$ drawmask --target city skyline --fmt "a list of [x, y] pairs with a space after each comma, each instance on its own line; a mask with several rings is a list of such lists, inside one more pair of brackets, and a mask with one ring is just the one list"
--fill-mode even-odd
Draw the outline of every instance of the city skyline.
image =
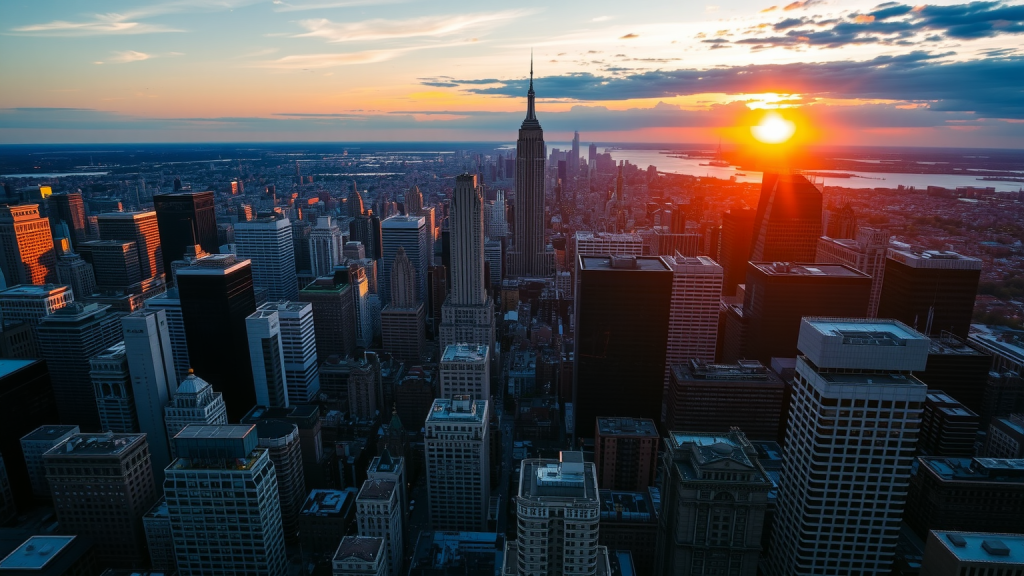
[[570, 140], [575, 129], [601, 142], [742, 142], [767, 109], [776, 109], [796, 123], [807, 142], [829, 144], [1024, 147], [1019, 96], [1024, 86], [1024, 4], [1003, 2], [923, 4], [801, 1], [776, 4], [746, 0], [699, 7], [661, 5], [629, 9], [608, 1], [551, 6], [526, 3], [516, 8], [467, 10], [459, 6], [413, 2], [220, 0], [216, 2], [177, 0], [131, 6], [119, 1], [97, 3], [82, 11], [43, 3], [3, 5], [0, 50], [17, 56], [0, 62], [0, 73], [8, 87], [0, 101], [0, 143], [323, 141], [506, 141], [526, 90], [529, 49], [535, 50], [538, 112], [552, 141]]

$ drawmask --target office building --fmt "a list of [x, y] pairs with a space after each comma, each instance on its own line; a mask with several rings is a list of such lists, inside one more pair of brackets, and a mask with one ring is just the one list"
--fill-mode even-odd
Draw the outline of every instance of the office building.
[[298, 426], [292, 423], [279, 420], [266, 419], [255, 422], [258, 446], [267, 450], [277, 478], [277, 488], [280, 499], [281, 521], [286, 541], [296, 539], [298, 532], [298, 518], [307, 494], [305, 484], [303, 465]]
[[356, 347], [368, 348], [374, 343], [374, 323], [379, 324], [379, 318], [372, 317], [371, 310], [369, 283], [365, 268], [360, 265], [352, 265], [348, 269], [356, 321], [355, 325], [356, 339]]
[[353, 356], [357, 345], [356, 338], [358, 321], [356, 303], [353, 291], [353, 286], [348, 280], [348, 275], [343, 273], [335, 273], [329, 276], [319, 278], [299, 291], [299, 301], [311, 303], [316, 353], [319, 358], [325, 359], [335, 355], [343, 358]]
[[654, 421], [646, 419], [598, 417], [595, 434], [594, 453], [594, 462], [597, 469], [599, 487], [603, 489], [626, 491], [641, 491], [654, 484], [657, 468], [658, 450], [660, 438]]
[[500, 574], [505, 548], [505, 535], [492, 532], [461, 532], [422, 530], [414, 543], [409, 576], [425, 576], [467, 574]]
[[754, 223], [751, 247], [748, 260], [758, 262], [813, 262], [819, 238], [822, 234], [822, 195], [817, 186], [799, 174], [774, 174], [766, 172], [763, 176], [761, 191]]
[[485, 225], [485, 234], [488, 239], [497, 240], [499, 241], [507, 237], [509, 232], [508, 221], [507, 207], [504, 190], [494, 190], [494, 200], [487, 200], [484, 205]]
[[[261, 576], [279, 576], [286, 573], [286, 557], [276, 476], [267, 449], [259, 447], [255, 425], [229, 425], [225, 426], [187, 426], [174, 437], [177, 457], [165, 471], [164, 491], [168, 507], [179, 575], [196, 576], [211, 574], [249, 574]], [[220, 497], [212, 498], [194, 487], [202, 482], [221, 487]]]
[[933, 530], [928, 535], [920, 570], [921, 576], [964, 576], [974, 574], [1014, 576], [1024, 573], [1024, 534], [1004, 534], [989, 532], [972, 532]]
[[372, 421], [381, 407], [380, 404], [383, 400], [382, 395], [379, 363], [375, 361], [368, 361], [366, 355], [357, 362], [353, 363], [347, 381], [347, 403], [349, 414], [358, 421]]
[[662, 512], [659, 519], [655, 573], [686, 576], [719, 573], [753, 576], [759, 573], [757, 567], [762, 533], [770, 494], [774, 489], [773, 483], [758, 460], [756, 449], [738, 428], [727, 432], [668, 432], [663, 460], [664, 465], [660, 482]]
[[178, 288], [170, 288], [164, 293], [145, 300], [144, 306], [146, 311], [160, 311], [164, 313], [169, 336], [174, 368], [174, 382], [179, 382], [186, 377], [191, 366], [188, 355], [188, 348], [183, 319], [180, 298]]
[[825, 264], [792, 264], [788, 262], [749, 262], [742, 313], [745, 332], [744, 338], [727, 328], [725, 340], [740, 341], [740, 354], [738, 358], [723, 353], [722, 360], [729, 363], [742, 359], [756, 360], [767, 366], [773, 357], [790, 358], [797, 356], [797, 340], [801, 325], [801, 318], [811, 316], [852, 318], [866, 318], [872, 278], [863, 273], [843, 265]]
[[380, 537], [360, 536], [345, 536], [340, 542], [332, 558], [332, 576], [387, 576], [389, 565], [385, 538]]
[[343, 490], [313, 489], [305, 501], [299, 515], [299, 531], [301, 547], [304, 553], [320, 557], [329, 556], [336, 550], [338, 544], [349, 531], [355, 520], [355, 500], [359, 490], [350, 487]]
[[118, 433], [132, 433], [139, 432], [135, 401], [124, 343], [120, 342], [90, 358], [90, 374], [100, 421], [100, 430]]
[[490, 396], [490, 367], [491, 361], [488, 347], [480, 345], [458, 344], [448, 346], [444, 349], [439, 365], [440, 381], [440, 398], [452, 399], [456, 396], [469, 396], [474, 400], [488, 400]]
[[406, 461], [402, 456], [393, 456], [386, 447], [380, 455], [373, 458], [367, 470], [367, 480], [382, 480], [395, 482], [399, 495], [399, 501], [402, 507], [404, 517], [408, 517], [409, 511], [409, 498], [407, 488]]
[[927, 387], [909, 373], [923, 369], [927, 359], [929, 339], [895, 320], [834, 319], [804, 318], [801, 324], [795, 380], [786, 434], [787, 457], [782, 470], [768, 564], [768, 573], [780, 576], [812, 574], [860, 575], [889, 574], [896, 548]]
[[884, 271], [890, 236], [890, 231], [863, 227], [857, 229], [855, 238], [836, 239], [825, 236], [819, 238], [814, 262], [823, 263], [843, 264], [869, 275], [872, 279], [868, 313], [869, 318], [877, 317], [878, 307], [884, 275]]
[[487, 401], [458, 396], [451, 399], [436, 399], [426, 419], [424, 436], [428, 498], [431, 525], [434, 530], [486, 530], [489, 504], [489, 405]]
[[143, 279], [155, 278], [168, 271], [169, 267], [165, 268], [162, 249], [159, 234], [157, 216], [154, 210], [144, 212], [111, 212], [98, 215], [97, 219], [100, 241], [120, 241], [133, 242], [136, 250], [139, 269]]
[[49, 484], [46, 478], [46, 471], [42, 456], [55, 446], [61, 444], [72, 436], [80, 432], [80, 427], [71, 425], [44, 425], [23, 436], [20, 441], [22, 450], [21, 450], [31, 485], [32, 496], [41, 499], [46, 499], [51, 496]]
[[168, 274], [171, 269], [171, 262], [184, 258], [187, 247], [198, 245], [208, 254], [218, 254], [219, 247], [213, 191], [203, 192], [177, 192], [152, 196], [157, 219], [164, 269]]
[[979, 416], [964, 406], [954, 398], [942, 391], [929, 389], [922, 414], [922, 421], [918, 449], [920, 454], [933, 456], [970, 457], [975, 454], [975, 445], [980, 425]]
[[393, 216], [381, 222], [381, 234], [383, 246], [383, 264], [380, 289], [383, 296], [382, 301], [386, 304], [393, 303], [392, 284], [391, 277], [395, 268], [399, 250], [403, 251], [410, 264], [412, 273], [412, 285], [417, 302], [425, 302], [427, 297], [426, 274], [430, 255], [426, 254], [427, 238], [426, 220], [421, 216]]
[[165, 408], [177, 389], [178, 381], [173, 360], [170, 327], [165, 310], [139, 310], [121, 318], [124, 346], [134, 399], [134, 409], [138, 423], [138, 431], [146, 434], [156, 479], [161, 483], [163, 470], [170, 462], [170, 448], [164, 420]]
[[985, 446], [982, 452], [985, 457], [1007, 459], [1024, 459], [1024, 414], [1014, 414], [1007, 417], [993, 418], [989, 425]]
[[677, 257], [664, 258], [673, 270], [673, 277], [666, 363], [666, 368], [695, 359], [711, 362], [715, 359], [723, 276], [723, 268], [707, 256], [691, 257]]
[[306, 302], [282, 302], [264, 303], [258, 311], [271, 311], [277, 312], [284, 359], [284, 373], [289, 403], [303, 404], [314, 401], [319, 391], [319, 382], [317, 366], [318, 359], [315, 335], [313, 304]]
[[150, 559], [150, 565], [154, 571], [162, 571], [166, 573], [173, 573], [176, 569], [176, 562], [174, 554], [174, 546], [169, 513], [165, 498], [161, 497], [142, 518], [143, 528]]
[[993, 360], [992, 355], [968, 345], [965, 341], [946, 331], [940, 336], [932, 336], [926, 370], [914, 374], [923, 382], [928, 385], [930, 390], [940, 390], [946, 393], [975, 413], [980, 415], [986, 412], [985, 405], [986, 389]]
[[384, 542], [384, 559], [388, 567], [386, 574], [399, 574], [403, 561], [403, 515], [397, 487], [392, 480], [368, 480], [363, 482], [356, 499], [358, 533], [360, 537], [382, 538]]
[[[576, 346], [574, 362], [573, 400], [575, 416], [574, 437], [587, 437], [594, 432], [597, 417], [623, 416], [650, 419], [660, 423], [662, 406], [673, 274], [669, 265], [660, 257], [578, 256], [578, 290], [575, 300], [575, 324]], [[628, 393], [622, 394], [623, 382], [630, 382]]]
[[103, 565], [128, 568], [145, 563], [147, 558], [142, 518], [158, 498], [145, 435], [141, 434], [76, 434], [42, 455], [58, 521], [63, 532], [88, 535], [94, 539], [97, 560]]
[[246, 319], [246, 324], [256, 397], [256, 403], [265, 406], [288, 406], [288, 393], [284, 370], [284, 354], [282, 345], [279, 315], [275, 309], [267, 309], [262, 306]]
[[342, 263], [343, 257], [344, 238], [340, 229], [330, 216], [319, 216], [315, 227], [310, 231], [308, 243], [311, 268], [314, 278], [333, 274], [334, 267]]
[[0, 291], [0, 317], [5, 323], [26, 322], [32, 326], [37, 326], [42, 318], [69, 304], [74, 301], [74, 295], [69, 286], [63, 285], [45, 284], [47, 285], [15, 285]]
[[257, 310], [250, 262], [225, 254], [202, 257], [194, 264], [177, 272], [178, 288], [191, 368], [223, 395], [230, 420], [237, 421], [256, 401], [246, 328], [246, 318]]
[[164, 410], [164, 418], [167, 438], [171, 439], [170, 452], [172, 458], [175, 456], [173, 438], [188, 425], [197, 425], [214, 426], [225, 425], [229, 422], [222, 393], [214, 391], [211, 385], [191, 372], [181, 382], [171, 400]]
[[607, 548], [611, 554], [630, 554], [635, 564], [636, 574], [654, 574], [658, 537], [658, 515], [660, 508], [660, 499], [652, 498], [652, 490], [646, 490], [638, 492], [604, 490], [599, 490], [601, 505], [599, 544]]
[[500, 286], [503, 275], [504, 249], [501, 242], [497, 240], [493, 240], [487, 239], [484, 244], [484, 248], [485, 260], [487, 264], [488, 274], [489, 288], [496, 288]]
[[[96, 292], [96, 281], [93, 267], [78, 254], [65, 250], [57, 257], [56, 270], [58, 282], [71, 288], [72, 292], [82, 297], [87, 297]], [[60, 243], [67, 243], [68, 239], [60, 239]]]
[[[379, 218], [376, 214], [365, 213], [354, 217], [349, 222], [350, 237], [354, 240], [360, 242], [365, 248], [366, 257], [373, 260], [379, 260], [382, 256], [382, 237], [381, 222]], [[351, 206], [351, 196], [349, 202]]]
[[298, 300], [298, 285], [289, 218], [280, 214], [274, 213], [245, 222], [239, 222], [234, 226], [236, 246], [236, 254], [239, 259], [247, 259], [251, 261], [253, 283], [255, 288], [265, 288], [268, 292], [268, 300]]
[[90, 358], [122, 340], [120, 315], [111, 311], [109, 306], [93, 304], [85, 306], [76, 302], [68, 305], [41, 319], [36, 330], [39, 342], [39, 350], [49, 369], [61, 422], [78, 425], [87, 430], [98, 430], [100, 424], [95, 397], [90, 378]]
[[745, 282], [747, 267], [747, 263], [750, 259], [750, 254], [756, 211], [748, 209], [734, 209], [723, 213], [722, 220], [721, 239], [717, 261], [721, 264], [723, 271], [723, 283], [722, 292], [723, 296], [735, 296], [737, 286]]
[[1024, 461], [1011, 459], [934, 457], [924, 456], [917, 459], [912, 470], [904, 520], [921, 538], [925, 538], [929, 530], [966, 530], [971, 531], [990, 530], [996, 532], [1021, 532], [1021, 519], [1024, 515]]
[[442, 307], [441, 347], [463, 342], [493, 347], [495, 322], [493, 304], [485, 289], [485, 267], [483, 207], [483, 192], [474, 175], [464, 174], [457, 177], [450, 208], [451, 283], [449, 293]]
[[749, 438], [760, 440], [775, 440], [785, 428], [779, 425], [785, 422], [784, 407], [785, 384], [776, 374], [756, 360], [741, 360], [733, 364], [717, 364], [696, 360], [672, 366], [666, 403], [667, 407], [665, 426], [671, 430], [686, 430], [696, 432], [712, 432], [728, 430], [735, 426], [741, 427]]
[[562, 451], [558, 460], [538, 459], [522, 460], [517, 501], [517, 540], [507, 546], [502, 574], [535, 575], [575, 575], [607, 573], [607, 549], [599, 545], [600, 499], [597, 482], [596, 469], [593, 463], [584, 462], [582, 453]]
[[531, 75], [526, 116], [520, 128], [516, 149], [514, 186], [515, 192], [513, 246], [509, 256], [509, 277], [543, 277], [549, 274], [548, 256], [546, 252], [545, 227], [545, 162], [546, 148], [543, 137], [543, 130], [536, 116], [531, 64]]
[[39, 206], [34, 204], [12, 206], [0, 205], [0, 273], [9, 285], [26, 284], [42, 285], [56, 281], [56, 257], [49, 222], [39, 214]]
[[56, 229], [61, 222], [67, 225], [72, 245], [76, 250], [79, 243], [86, 241], [87, 231], [87, 223], [82, 196], [80, 192], [69, 192], [71, 193], [55, 194], [48, 199], [48, 210], [51, 229]]
[[17, 506], [27, 508], [33, 504], [33, 490], [38, 482], [38, 468], [33, 468], [33, 463], [24, 457], [19, 439], [41, 426], [58, 422], [58, 413], [46, 364], [43, 360], [0, 359], [0, 452], [7, 457], [6, 465], [8, 477]]
[[137, 245], [134, 241], [112, 240], [94, 240], [81, 243], [80, 252], [84, 260], [93, 267], [97, 290], [104, 291], [113, 291], [125, 293], [139, 292], [143, 278], [141, 270]]
[[938, 335], [945, 330], [963, 339], [967, 339], [983, 262], [979, 259], [961, 255], [955, 252], [930, 250], [921, 252], [891, 248], [886, 259], [878, 312], [879, 317], [897, 319], [928, 335]]
[[303, 475], [307, 484], [314, 484], [323, 481], [324, 442], [323, 440], [319, 406], [315, 404], [305, 404], [286, 407], [277, 407], [255, 406], [242, 418], [241, 423], [254, 424], [264, 421], [275, 421], [297, 426], [298, 430], [299, 443], [303, 464]]
[[399, 247], [392, 263], [390, 274], [390, 302], [381, 312], [381, 331], [383, 348], [400, 361], [416, 362], [421, 359], [425, 343], [425, 307], [418, 295], [415, 279], [416, 270], [406, 254], [403, 247]]
[[642, 256], [644, 251], [643, 238], [634, 233], [618, 233], [583, 231], [578, 231], [573, 235], [574, 249], [574, 255], [597, 256], [621, 255], [632, 256]]
[[94, 576], [99, 573], [102, 564], [98, 563], [94, 552], [93, 539], [84, 535], [33, 535], [12, 550], [0, 562], [0, 572], [12, 576]]

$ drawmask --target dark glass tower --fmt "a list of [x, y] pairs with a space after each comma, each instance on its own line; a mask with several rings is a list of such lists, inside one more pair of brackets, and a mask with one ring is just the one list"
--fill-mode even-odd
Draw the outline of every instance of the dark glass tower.
[[251, 269], [249, 260], [237, 260], [232, 254], [205, 256], [191, 266], [178, 271], [178, 287], [188, 350], [191, 367], [197, 376], [209, 382], [215, 390], [222, 393], [226, 405], [229, 421], [236, 422], [256, 404], [256, 398], [245, 321], [256, 309]]
[[540, 277], [548, 274], [545, 244], [544, 212], [545, 208], [544, 179], [546, 148], [543, 138], [543, 131], [535, 112], [535, 94], [533, 86], [533, 73], [531, 60], [531, 71], [527, 114], [520, 128], [517, 143], [515, 186], [515, 224], [510, 275], [521, 277]]
[[593, 437], [597, 417], [624, 417], [647, 418], [660, 423], [665, 377], [665, 368], [673, 275], [671, 267], [660, 257], [608, 256], [582, 256], [578, 257], [578, 290], [575, 302], [575, 326], [576, 344], [573, 392], [576, 437]]
[[822, 234], [822, 193], [803, 176], [798, 174], [778, 174], [764, 173], [761, 192], [753, 229], [753, 236], [749, 261], [766, 262], [815, 262], [817, 240]]
[[219, 252], [216, 218], [214, 208], [214, 195], [212, 191], [205, 192], [176, 192], [171, 194], [155, 195], [153, 199], [158, 222], [160, 244], [162, 248], [163, 269], [169, 273], [171, 269], [170, 262], [183, 259], [187, 247], [199, 244], [208, 254], [215, 254]]
[[723, 214], [721, 234], [721, 242], [720, 255], [718, 259], [723, 268], [723, 284], [722, 295], [727, 296], [735, 296], [737, 285], [745, 281], [747, 266], [749, 259], [754, 223], [756, 212], [749, 209], [733, 209]]
[[947, 331], [963, 339], [967, 339], [981, 272], [982, 260], [946, 251], [929, 251], [919, 252], [890, 249], [886, 260], [878, 310], [878, 318], [894, 318], [927, 335], [937, 335]]
[[0, 364], [0, 452], [3, 456], [15, 502], [23, 511], [31, 507], [33, 500], [31, 482], [20, 439], [40, 426], [58, 423], [57, 407], [46, 362], [42, 360], [1, 359]]
[[81, 193], [56, 194], [48, 198], [49, 206], [49, 218], [52, 227], [56, 228], [61, 221], [65, 222], [71, 235], [72, 247], [77, 250], [80, 243], [86, 241], [86, 217]]

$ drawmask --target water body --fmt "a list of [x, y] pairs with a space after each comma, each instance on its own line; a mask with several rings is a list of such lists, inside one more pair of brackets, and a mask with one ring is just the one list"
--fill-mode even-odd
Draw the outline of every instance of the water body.
[[109, 172], [84, 172], [48, 173], [16, 174], [2, 174], [1, 177], [18, 178], [56, 178], [72, 176], [100, 176], [109, 174]]

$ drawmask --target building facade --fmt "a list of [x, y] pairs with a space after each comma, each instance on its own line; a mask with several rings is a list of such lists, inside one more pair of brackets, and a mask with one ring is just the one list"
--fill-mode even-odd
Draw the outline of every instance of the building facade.
[[884, 277], [879, 303], [878, 316], [897, 319], [928, 335], [937, 335], [946, 330], [963, 339], [967, 339], [983, 262], [979, 259], [949, 251], [927, 251], [919, 252], [891, 248], [888, 253], [885, 264]]
[[481, 345], [457, 344], [445, 347], [443, 351], [439, 366], [440, 384], [440, 398], [452, 399], [456, 396], [469, 396], [474, 400], [488, 400], [491, 394], [490, 385], [490, 360], [489, 347]]
[[595, 433], [594, 460], [598, 475], [598, 486], [603, 489], [623, 491], [641, 491], [654, 484], [657, 469], [658, 449], [661, 439], [655, 423], [650, 419], [618, 418], [608, 418], [598, 417]]
[[254, 287], [268, 290], [268, 300], [298, 300], [298, 284], [290, 221], [280, 213], [267, 216], [262, 216], [250, 221], [236, 223], [234, 227], [237, 258], [250, 260]]
[[384, 561], [387, 566], [386, 574], [398, 574], [403, 562], [403, 516], [397, 488], [392, 480], [367, 480], [363, 484], [356, 499], [358, 531], [360, 537], [381, 538], [384, 545]]
[[0, 206], [0, 272], [9, 285], [24, 284], [46, 284], [56, 281], [56, 259], [49, 221], [39, 215], [39, 205], [29, 204], [28, 205]]
[[466, 396], [457, 396], [450, 399], [436, 399], [426, 419], [424, 437], [427, 481], [431, 526], [436, 530], [485, 530], [488, 516], [489, 496], [489, 403], [484, 400], [475, 400]]

